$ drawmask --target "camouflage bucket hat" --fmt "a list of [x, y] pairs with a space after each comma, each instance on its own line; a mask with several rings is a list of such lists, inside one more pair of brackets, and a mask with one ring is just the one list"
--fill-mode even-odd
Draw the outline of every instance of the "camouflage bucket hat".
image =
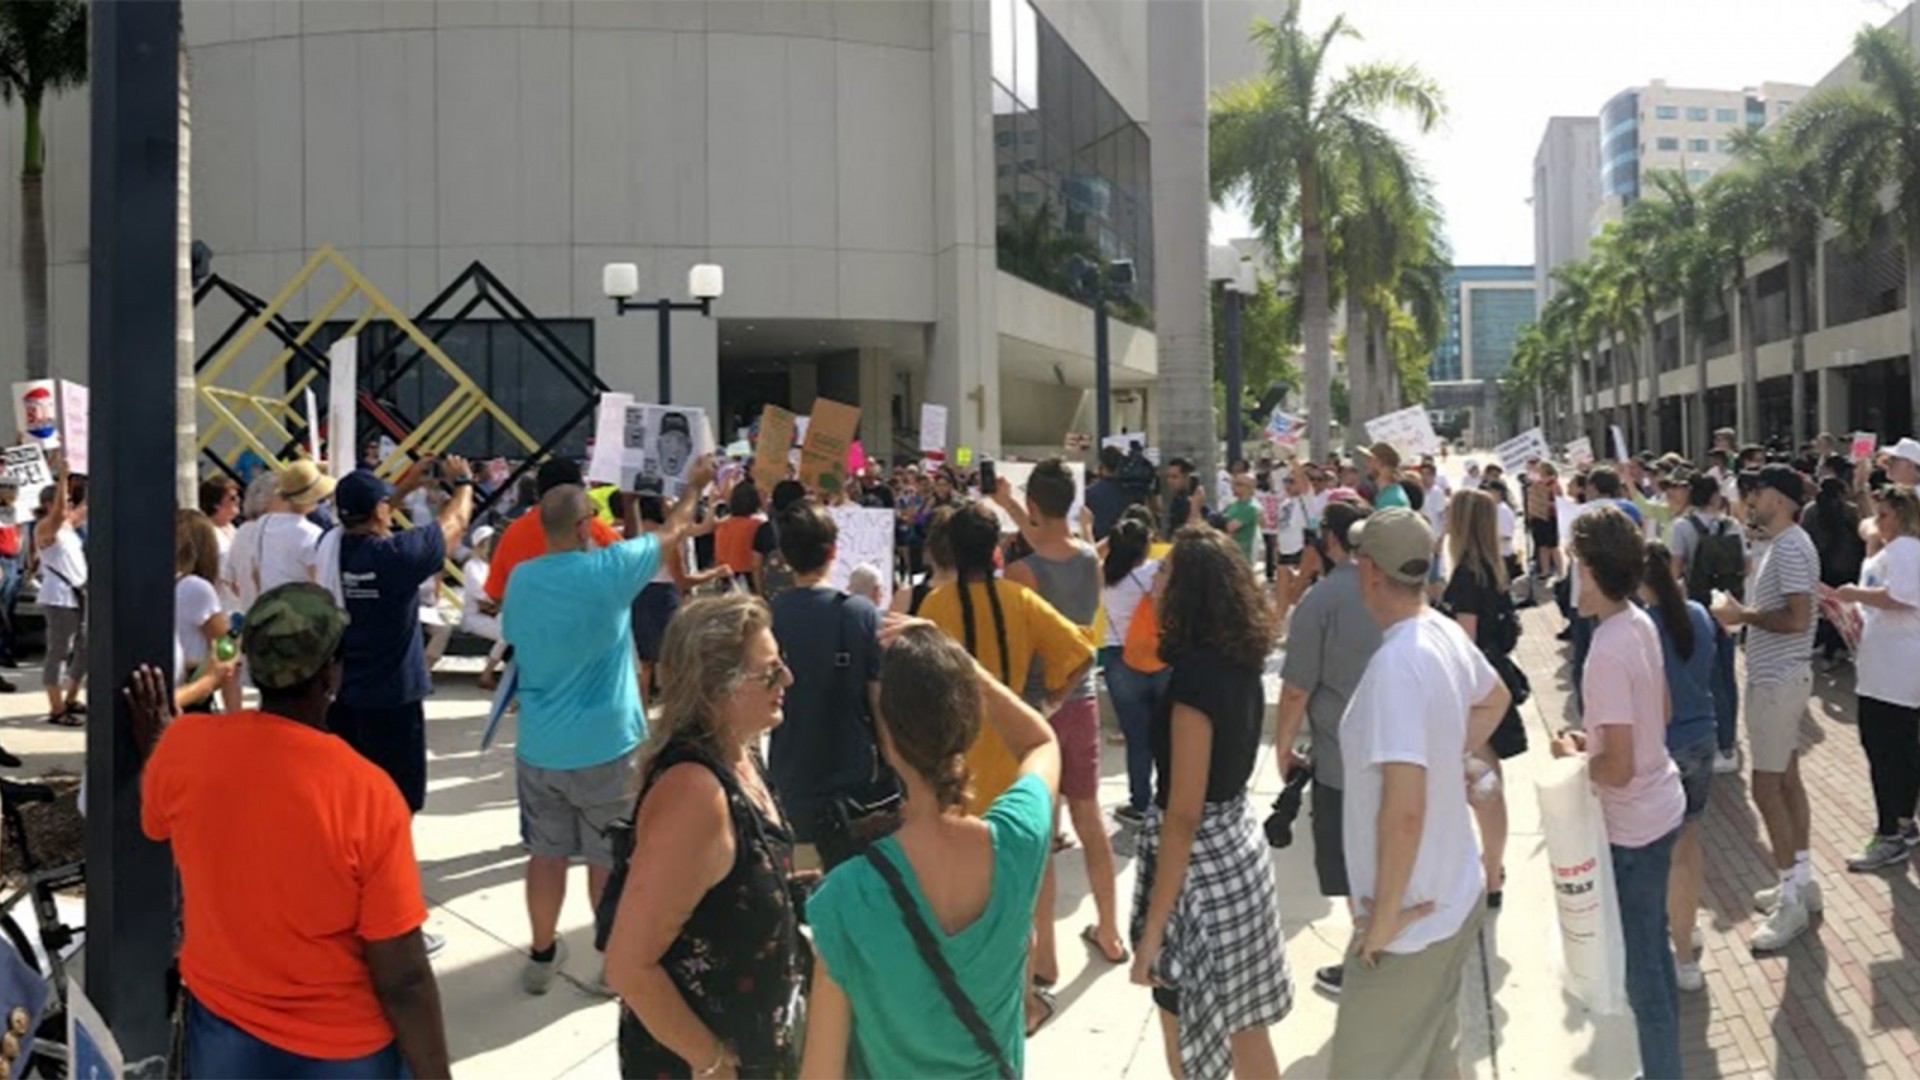
[[350, 619], [325, 588], [309, 583], [290, 583], [273, 589], [260, 596], [245, 617], [241, 643], [254, 684], [263, 690], [280, 690], [300, 685], [333, 661]]

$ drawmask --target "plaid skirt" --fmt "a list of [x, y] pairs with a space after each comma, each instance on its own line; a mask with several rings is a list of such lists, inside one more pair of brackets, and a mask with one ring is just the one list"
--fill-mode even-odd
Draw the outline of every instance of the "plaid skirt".
[[[1184, 1074], [1192, 1080], [1227, 1078], [1232, 1070], [1230, 1038], [1235, 1032], [1279, 1023], [1291, 1010], [1293, 992], [1269, 848], [1244, 795], [1233, 800], [1206, 804], [1194, 843], [1185, 880], [1165, 932], [1165, 942], [1154, 974], [1162, 984], [1177, 991], [1179, 1052]], [[1150, 804], [1141, 831], [1131, 933], [1136, 948], [1143, 933], [1156, 870], [1163, 811]]]

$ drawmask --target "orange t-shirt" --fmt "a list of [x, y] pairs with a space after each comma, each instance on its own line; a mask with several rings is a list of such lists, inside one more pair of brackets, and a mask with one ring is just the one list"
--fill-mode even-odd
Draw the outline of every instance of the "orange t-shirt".
[[373, 1054], [395, 1041], [395, 1033], [380, 1005], [364, 955], [364, 942], [402, 937], [423, 925], [426, 915], [407, 806], [391, 779], [336, 736], [271, 714], [248, 711], [230, 714], [186, 714], [165, 730], [145, 770], [142, 792], [142, 826], [148, 838], [170, 843], [183, 886], [185, 937], [180, 963], [184, 983], [208, 1010], [273, 1046], [307, 1057], [345, 1059]]
[[[498, 538], [485, 587], [486, 595], [498, 603], [504, 596], [509, 576], [514, 568], [521, 562], [547, 554], [547, 544], [544, 530], [540, 523], [539, 514], [535, 509], [514, 520]], [[597, 517], [591, 523], [592, 541], [596, 547], [605, 547], [622, 541], [622, 536]]]
[[720, 522], [714, 534], [714, 556], [717, 563], [725, 564], [734, 574], [745, 574], [753, 571], [754, 539], [765, 519], [758, 514], [745, 517], [728, 517]]

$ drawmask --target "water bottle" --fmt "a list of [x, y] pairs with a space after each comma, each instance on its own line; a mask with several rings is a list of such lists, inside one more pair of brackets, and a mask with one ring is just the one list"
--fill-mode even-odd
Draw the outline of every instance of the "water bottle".
[[231, 662], [239, 654], [239, 640], [245, 620], [243, 613], [233, 613], [230, 617], [228, 633], [214, 643], [214, 654], [220, 662]]

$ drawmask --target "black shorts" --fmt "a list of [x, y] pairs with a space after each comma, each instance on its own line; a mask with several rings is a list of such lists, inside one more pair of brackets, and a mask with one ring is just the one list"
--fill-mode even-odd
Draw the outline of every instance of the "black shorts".
[[1276, 560], [1279, 565], [1291, 566], [1297, 566], [1301, 564], [1304, 556], [1304, 547], [1301, 551], [1297, 551], [1290, 554], [1282, 553], [1276, 555]]
[[1527, 525], [1532, 544], [1537, 549], [1557, 548], [1560, 542], [1557, 519], [1552, 517], [1544, 519], [1528, 519]]
[[1528, 739], [1519, 707], [1510, 705], [1508, 711], [1489, 738], [1487, 744], [1499, 760], [1505, 760], [1518, 756], [1528, 750]]
[[1314, 849], [1314, 862], [1321, 894], [1327, 898], [1350, 896], [1351, 888], [1344, 854], [1343, 817], [1343, 791], [1315, 781], [1310, 786], [1310, 808]]
[[418, 813], [424, 806], [426, 771], [424, 731], [424, 711], [422, 703], [380, 708], [353, 708], [335, 701], [328, 713], [328, 726], [363, 757], [382, 768], [392, 779], [414, 813]]

